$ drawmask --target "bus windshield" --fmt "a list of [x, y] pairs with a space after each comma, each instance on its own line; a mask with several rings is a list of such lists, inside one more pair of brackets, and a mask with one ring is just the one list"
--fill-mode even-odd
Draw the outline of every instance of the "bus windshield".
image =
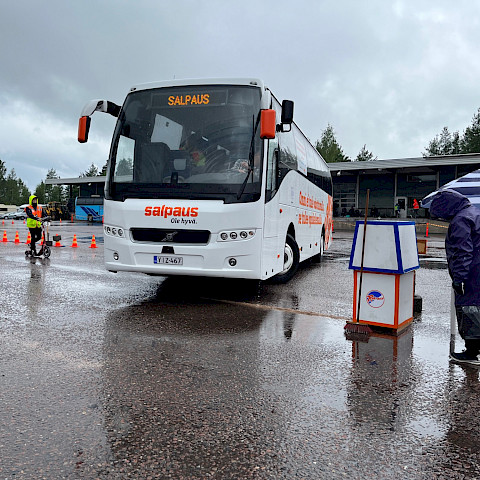
[[261, 197], [262, 143], [259, 136], [258, 121], [261, 91], [258, 87], [226, 86], [189, 86], [141, 90], [129, 94], [121, 111], [114, 135], [110, 157], [110, 166], [106, 197], [115, 200], [123, 200], [127, 198], [159, 198], [220, 199], [227, 203], [256, 201]]

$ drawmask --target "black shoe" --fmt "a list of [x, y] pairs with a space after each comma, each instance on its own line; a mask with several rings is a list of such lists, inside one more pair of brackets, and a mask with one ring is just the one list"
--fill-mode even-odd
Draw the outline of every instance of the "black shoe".
[[469, 355], [466, 351], [462, 351], [464, 352], [456, 353], [457, 352], [450, 353], [450, 359], [455, 362], [457, 363], [464, 364], [468, 364], [478, 366], [480, 366], [480, 360], [478, 360], [477, 356], [470, 354]]

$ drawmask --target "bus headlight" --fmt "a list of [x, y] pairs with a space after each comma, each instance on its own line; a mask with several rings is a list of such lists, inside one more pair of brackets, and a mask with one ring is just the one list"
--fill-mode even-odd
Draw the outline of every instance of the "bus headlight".
[[239, 230], [235, 231], [231, 231], [221, 232], [218, 237], [217, 241], [221, 242], [230, 241], [239, 241], [251, 239], [255, 236], [256, 232], [255, 230]]
[[117, 237], [125, 238], [125, 233], [124, 229], [107, 225], [104, 225], [104, 231], [106, 235]]

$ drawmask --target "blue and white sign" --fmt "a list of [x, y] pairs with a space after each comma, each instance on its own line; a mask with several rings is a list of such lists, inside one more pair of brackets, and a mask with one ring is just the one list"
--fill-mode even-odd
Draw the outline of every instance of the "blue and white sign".
[[366, 300], [369, 306], [373, 308], [379, 308], [383, 306], [385, 302], [385, 297], [383, 293], [377, 290], [372, 290], [366, 294]]

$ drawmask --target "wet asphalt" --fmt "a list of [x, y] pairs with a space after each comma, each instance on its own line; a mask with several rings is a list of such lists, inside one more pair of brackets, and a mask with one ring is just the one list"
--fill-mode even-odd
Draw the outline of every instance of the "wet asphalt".
[[[50, 233], [61, 233], [63, 247], [56, 247], [49, 260], [25, 260], [25, 246], [13, 244], [16, 230], [25, 243], [27, 227], [19, 222], [2, 226], [10, 242], [0, 242], [1, 293], [0, 298], [0, 479], [329, 479], [358, 478], [381, 479], [480, 479], [479, 370], [449, 364], [450, 287], [441, 236], [431, 238], [417, 274], [416, 291], [423, 299], [423, 310], [401, 337], [373, 335], [366, 344], [345, 339], [344, 322], [352, 316], [353, 273], [347, 268], [353, 234], [338, 231], [321, 264], [304, 265], [288, 285], [224, 280], [152, 277], [140, 274], [108, 273], [103, 268], [103, 235], [101, 225], [55, 224]], [[96, 236], [97, 249], [89, 248], [92, 234]], [[79, 248], [70, 247], [75, 232]]]

